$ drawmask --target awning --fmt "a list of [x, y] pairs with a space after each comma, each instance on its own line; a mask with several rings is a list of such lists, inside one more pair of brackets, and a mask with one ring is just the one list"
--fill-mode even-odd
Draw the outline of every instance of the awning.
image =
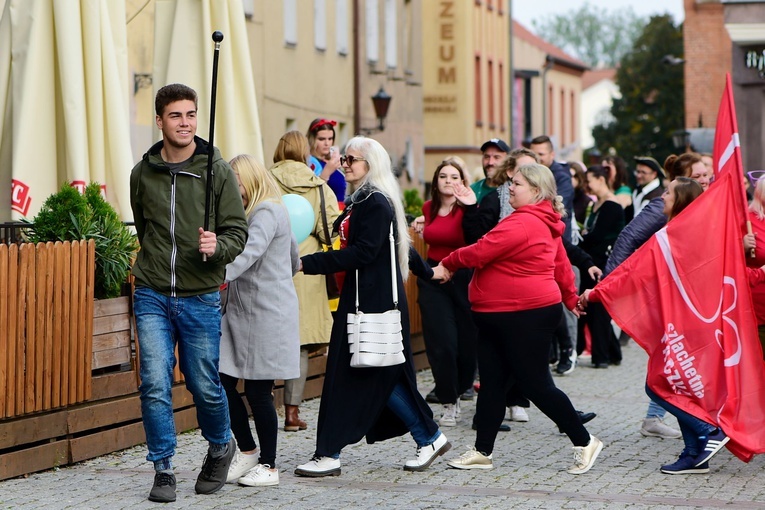
[[0, 0], [3, 5], [0, 23], [0, 220], [30, 218], [35, 215], [46, 198], [66, 182], [81, 188], [91, 181], [100, 182], [108, 199], [124, 219], [132, 219], [127, 182], [132, 163], [130, 136], [127, 66], [127, 44], [124, 0]]
[[[241, 153], [251, 154], [263, 162], [262, 141], [244, 12], [241, 0], [157, 0], [155, 14], [155, 37], [153, 83], [155, 91], [168, 83], [183, 83], [195, 89], [199, 95], [198, 124], [198, 136], [207, 139], [209, 134], [210, 107], [214, 45], [211, 36], [214, 31], [219, 30], [224, 34], [219, 55], [214, 145], [220, 149], [223, 157], [228, 160]], [[161, 138], [157, 131], [157, 139]]]

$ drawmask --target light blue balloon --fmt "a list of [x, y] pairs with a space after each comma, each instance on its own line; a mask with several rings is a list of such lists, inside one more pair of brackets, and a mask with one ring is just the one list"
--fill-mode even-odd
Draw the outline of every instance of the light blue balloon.
[[308, 237], [313, 230], [315, 223], [315, 217], [313, 208], [309, 201], [300, 195], [292, 194], [286, 194], [282, 196], [283, 202], [287, 208], [291, 224], [292, 231], [295, 236], [298, 243], [300, 243]]

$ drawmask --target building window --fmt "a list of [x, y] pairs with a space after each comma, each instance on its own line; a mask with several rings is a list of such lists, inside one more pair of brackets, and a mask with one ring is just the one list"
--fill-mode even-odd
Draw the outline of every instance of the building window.
[[287, 46], [296, 46], [298, 42], [297, 17], [297, 0], [283, 0], [283, 7], [284, 33], [284, 41]]
[[575, 92], [572, 90], [570, 93], [570, 110], [571, 108], [570, 117], [570, 128], [572, 143], [578, 138], [578, 134], [576, 130], [576, 111]]
[[561, 147], [565, 146], [566, 142], [566, 106], [565, 102], [566, 97], [565, 90], [561, 88], [560, 95], [560, 120], [561, 140], [560, 145]]
[[546, 136], [553, 136], [554, 132], [554, 128], [553, 123], [554, 119], [553, 112], [553, 103], [554, 93], [553, 86], [549, 84], [548, 89], [548, 96], [547, 115], [547, 119]]
[[487, 93], [488, 99], [488, 117], [489, 125], [490, 129], [495, 129], [496, 125], [495, 120], [495, 100], [494, 96], [495, 92], [494, 87], [494, 69], [492, 60], [488, 60], [488, 66], [487, 79], [488, 89]]
[[390, 69], [395, 69], [397, 65], [397, 13], [396, 4], [397, 0], [385, 0], [385, 53], [386, 67]]
[[246, 19], [251, 20], [254, 15], [254, 0], [243, 0], [242, 5], [243, 3], [243, 9], [245, 16]]
[[505, 131], [506, 127], [505, 116], [505, 99], [504, 94], [505, 90], [504, 83], [504, 73], [503, 64], [499, 62], [498, 69], [498, 75], [499, 107], [499, 122], [501, 131]]
[[326, 25], [327, 27], [326, 12], [326, 0], [314, 0], [314, 43], [317, 50], [325, 51], [327, 45], [326, 38], [327, 32]]
[[483, 125], [482, 110], [482, 99], [481, 94], [482, 90], [481, 71], [481, 59], [480, 55], [475, 55], [475, 92], [474, 90], [475, 97], [475, 108], [476, 126], [480, 127]]
[[413, 32], [414, 26], [412, 0], [405, 0], [404, 5], [404, 23], [403, 46], [404, 69], [407, 74], [414, 74], [413, 49], [413, 43], [414, 37]]
[[486, 0], [487, 8], [489, 11], [493, 11], [494, 7], [493, 2], [494, 4], [493, 0]]
[[335, 0], [335, 8], [336, 18], [335, 35], [336, 39], [337, 53], [341, 55], [348, 55], [349, 37], [349, 17], [348, 0]]
[[367, 0], [366, 3], [365, 17], [366, 37], [366, 47], [367, 61], [370, 63], [376, 63], [379, 59], [379, 27], [378, 4], [377, 0]]

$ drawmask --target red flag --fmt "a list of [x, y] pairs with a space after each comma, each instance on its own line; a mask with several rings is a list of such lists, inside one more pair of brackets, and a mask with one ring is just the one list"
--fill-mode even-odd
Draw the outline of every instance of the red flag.
[[740, 177], [731, 172], [723, 172], [711, 187], [655, 235], [597, 286], [595, 292], [613, 318], [649, 355], [647, 383], [652, 390], [672, 404], [703, 420], [721, 427], [731, 439], [727, 447], [742, 460], [749, 461], [754, 454], [765, 452], [765, 367], [756, 325], [742, 246], [742, 227], [745, 214], [740, 199]]
[[[730, 172], [738, 176], [741, 181], [740, 194], [736, 199], [740, 198], [744, 213], [748, 216], [747, 207], [746, 185], [742, 160], [736, 113], [730, 74], [726, 72], [726, 84], [718, 111], [717, 124], [716, 123], [713, 153], [713, 165], [716, 179], [726, 172]], [[746, 229], [751, 232], [750, 226]]]

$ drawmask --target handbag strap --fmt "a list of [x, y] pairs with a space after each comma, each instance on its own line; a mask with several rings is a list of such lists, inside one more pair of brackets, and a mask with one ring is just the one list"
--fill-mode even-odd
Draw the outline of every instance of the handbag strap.
[[[390, 253], [391, 263], [391, 274], [392, 294], [394, 306], [394, 310], [398, 308], [398, 290], [396, 282], [396, 276], [395, 265], [396, 263], [395, 246], [393, 228], [393, 222], [391, 222], [389, 230]], [[359, 299], [358, 282], [359, 278], [358, 269], [355, 270], [355, 310], [357, 315], [359, 312]]]
[[329, 232], [326, 212], [326, 208], [325, 197], [323, 191], [323, 185], [318, 187], [317, 188], [319, 193], [320, 199], [320, 210], [322, 219], [323, 229], [325, 237], [328, 241], [328, 251], [333, 251], [332, 243], [331, 238]]

